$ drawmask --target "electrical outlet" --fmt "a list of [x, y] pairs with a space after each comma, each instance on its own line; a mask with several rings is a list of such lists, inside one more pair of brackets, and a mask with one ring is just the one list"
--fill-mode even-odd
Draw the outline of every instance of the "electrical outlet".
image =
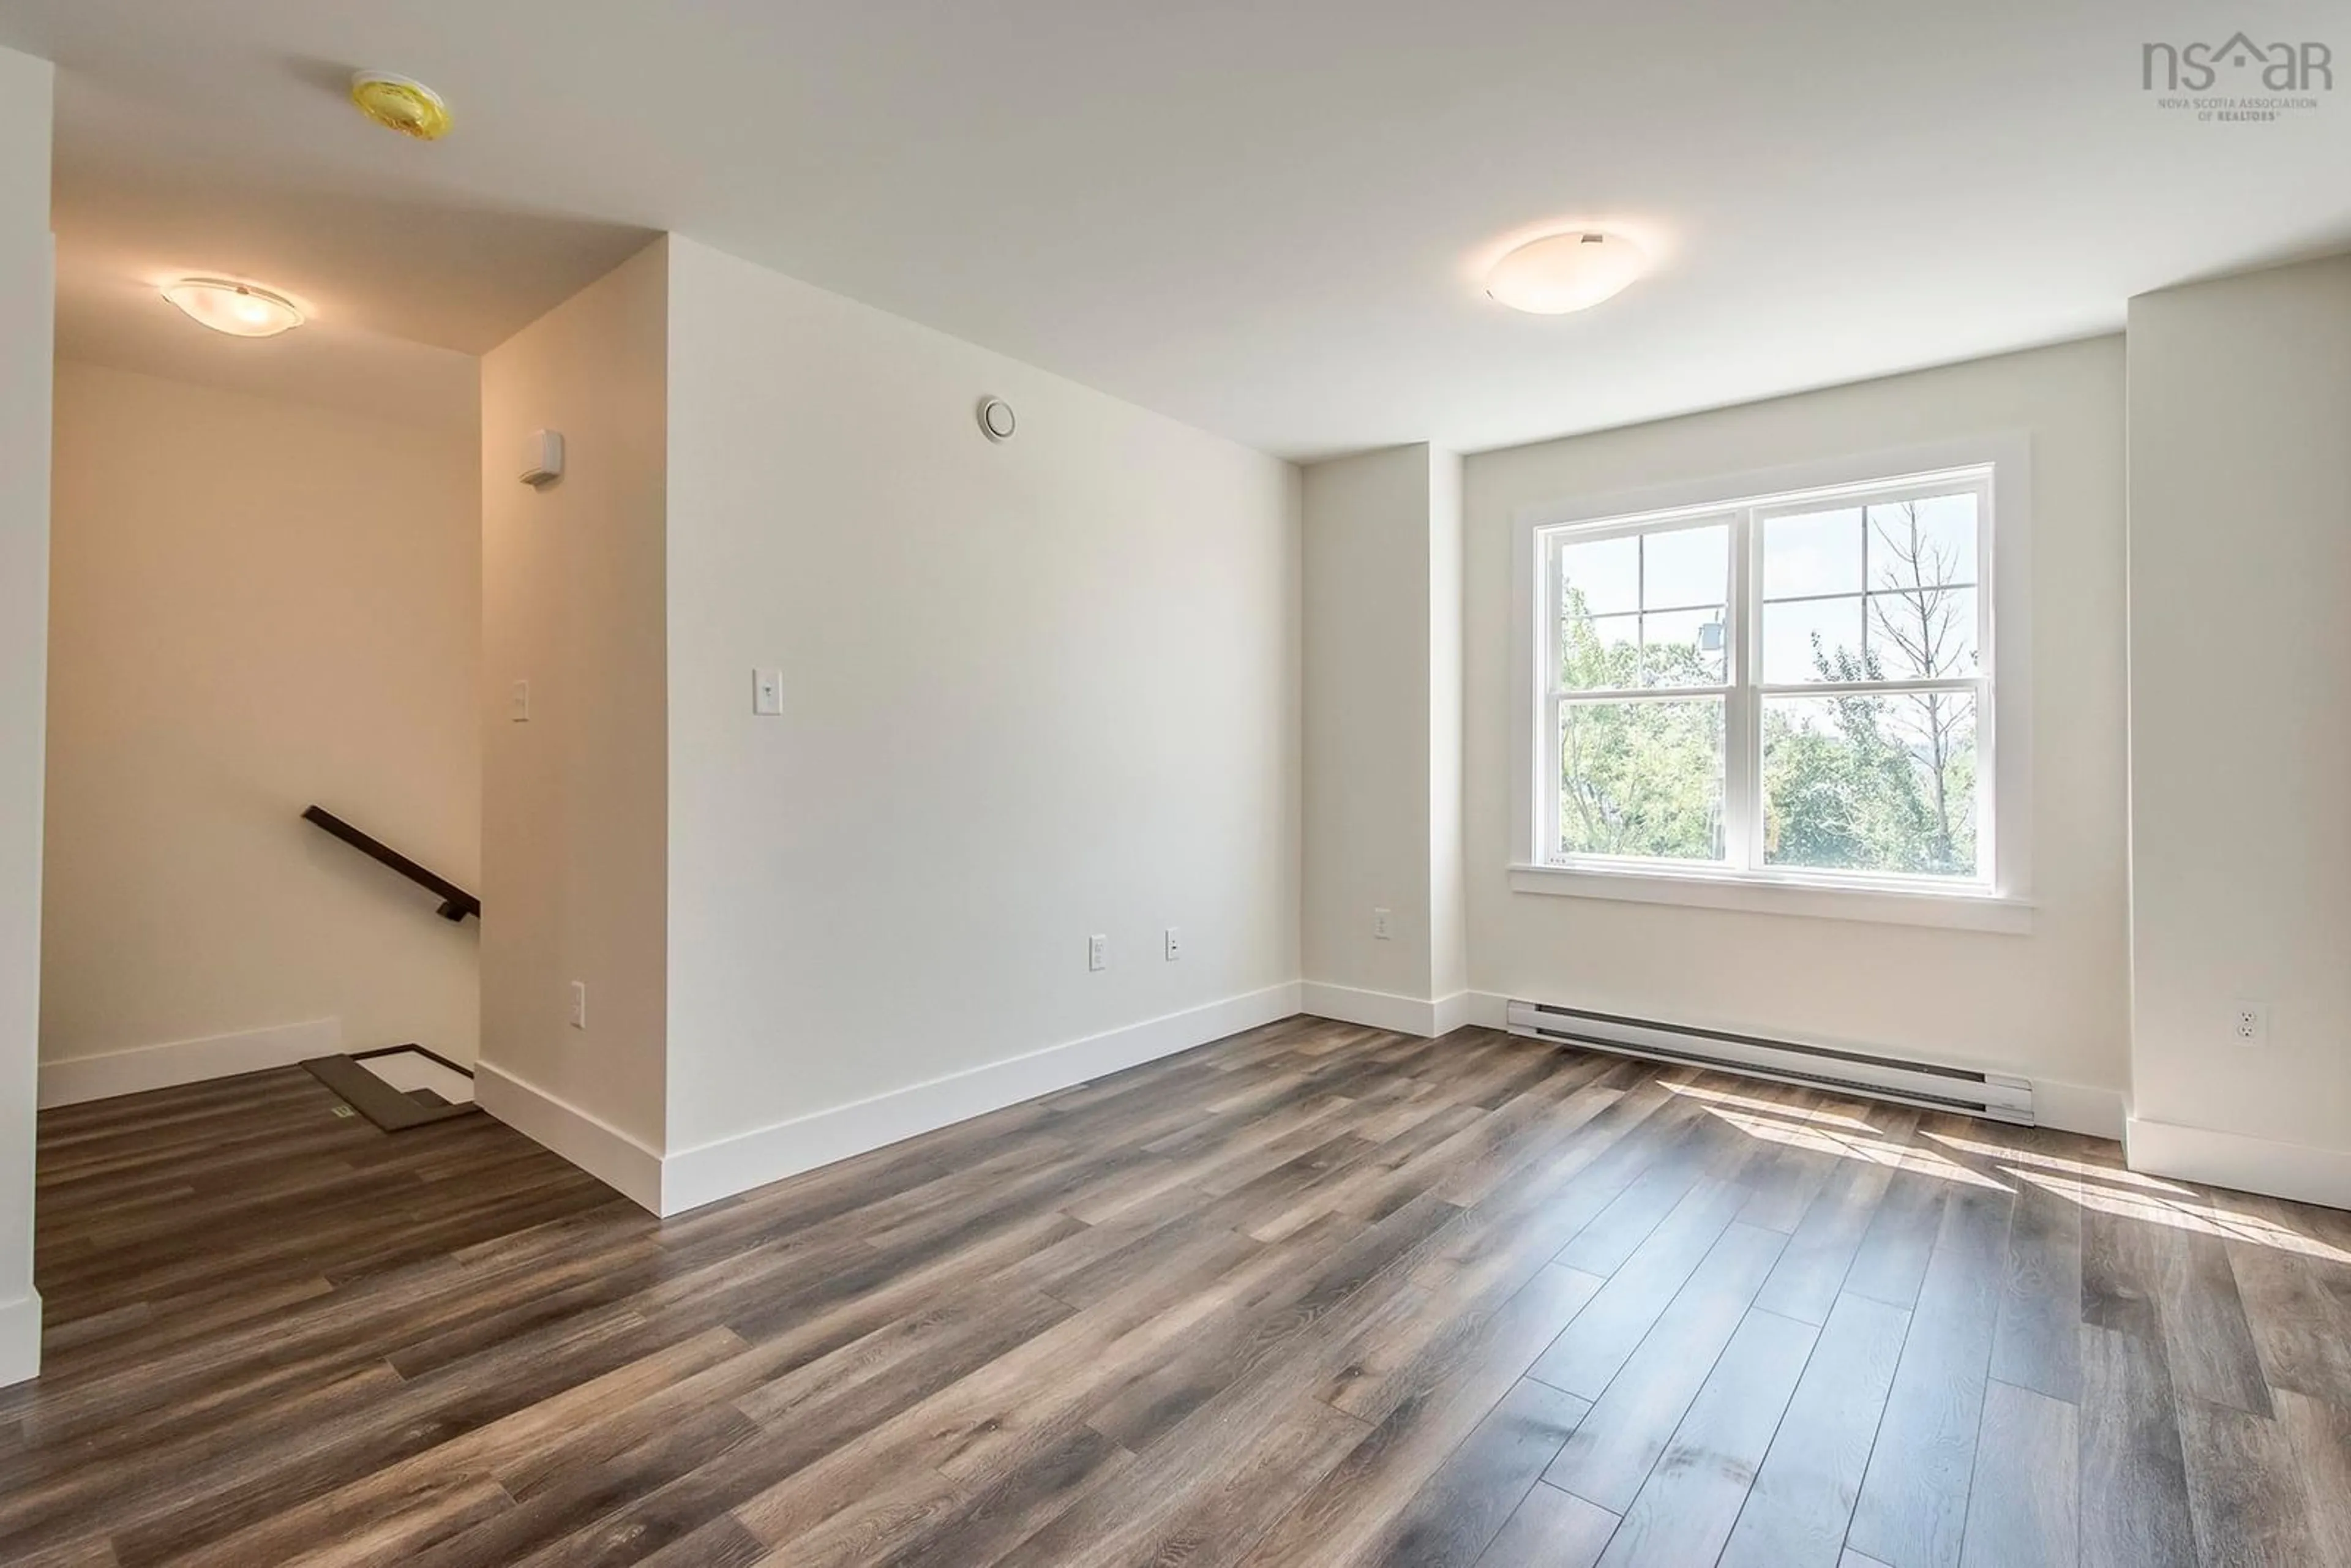
[[2232, 1005], [2230, 1021], [2232, 1040], [2239, 1045], [2251, 1046], [2267, 1043], [2269, 1030], [2269, 1008], [2264, 1002], [2239, 1001]]
[[1392, 936], [1392, 912], [1386, 908], [1375, 908], [1373, 912], [1373, 936], [1378, 940], [1389, 940]]
[[508, 710], [510, 721], [519, 723], [530, 720], [530, 687], [528, 680], [518, 680], [512, 684], [509, 695]]
[[570, 1027], [584, 1030], [586, 1027], [586, 1011], [587, 1008], [585, 986], [583, 982], [575, 981], [570, 983], [568, 1013], [568, 1021]]
[[1090, 971], [1098, 972], [1105, 970], [1109, 967], [1109, 954], [1108, 938], [1106, 935], [1098, 934], [1090, 936], [1088, 943], [1088, 967]]
[[1164, 930], [1164, 959], [1168, 962], [1179, 961], [1183, 954], [1180, 929], [1171, 926]]

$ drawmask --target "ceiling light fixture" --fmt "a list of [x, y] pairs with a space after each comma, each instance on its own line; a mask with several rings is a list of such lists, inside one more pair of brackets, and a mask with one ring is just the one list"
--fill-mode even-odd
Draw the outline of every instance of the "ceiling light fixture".
[[305, 319], [299, 308], [287, 299], [267, 290], [225, 279], [193, 277], [172, 283], [162, 289], [162, 296], [198, 323], [219, 332], [247, 338], [271, 337], [302, 324]]
[[1584, 309], [1614, 297], [1644, 275], [1648, 259], [1639, 246], [1625, 235], [1587, 229], [1550, 235], [1519, 246], [1506, 254], [1487, 276], [1487, 293], [1496, 300], [1517, 310], [1543, 315], [1560, 315]]
[[381, 71], [360, 70], [352, 75], [350, 99], [361, 112], [380, 125], [418, 140], [436, 141], [447, 133], [452, 121], [445, 101], [431, 89], [412, 78]]

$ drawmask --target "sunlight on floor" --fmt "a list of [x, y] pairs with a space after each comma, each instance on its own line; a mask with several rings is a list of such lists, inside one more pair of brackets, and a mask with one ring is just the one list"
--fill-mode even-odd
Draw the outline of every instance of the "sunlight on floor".
[[1922, 1131], [1918, 1143], [1896, 1143], [1854, 1113], [1804, 1109], [1687, 1082], [1665, 1084], [1674, 1093], [1705, 1101], [1708, 1113], [1760, 1140], [2010, 1193], [2025, 1183], [2095, 1212], [2272, 1249], [2322, 1261], [2351, 1263], [2351, 1251], [2230, 1204], [2228, 1195], [2209, 1195], [2161, 1177], [1940, 1131]]
[[1805, 1109], [1698, 1083], [1660, 1079], [1661, 1086], [1676, 1095], [1699, 1100], [1714, 1106], [1731, 1106], [1781, 1119], [1843, 1128], [1865, 1134], [1878, 1131], [1859, 1108], [1846, 1110], [1831, 1107]]
[[1966, 1155], [1990, 1160], [2026, 1165], [2051, 1172], [2143, 1188], [2148, 1191], [2194, 1200], [2193, 1190], [2170, 1181], [2113, 1166], [2093, 1164], [1934, 1131], [1925, 1131], [1923, 1136]]
[[2270, 1220], [2248, 1214], [2223, 1212], [2193, 1197], [2175, 1201], [2085, 1182], [2068, 1182], [2026, 1167], [2005, 1166], [2011, 1175], [2097, 1212], [2233, 1241], [2250, 1243], [2325, 1261], [2351, 1263], [2351, 1253]]
[[1747, 1112], [1709, 1106], [1709, 1113], [1758, 1139], [1794, 1147], [1813, 1149], [1867, 1163], [1893, 1166], [1951, 1182], [1973, 1185], [2001, 1192], [2011, 1192], [2013, 1188], [1921, 1145], [1897, 1144], [1878, 1136], [1864, 1136], [1839, 1131], [1834, 1126], [1816, 1126], [1792, 1123]]

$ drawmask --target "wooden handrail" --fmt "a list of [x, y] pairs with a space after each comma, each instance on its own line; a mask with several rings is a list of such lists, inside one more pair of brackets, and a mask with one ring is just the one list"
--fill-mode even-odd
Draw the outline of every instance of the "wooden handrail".
[[443, 900], [436, 913], [455, 924], [470, 915], [478, 918], [482, 910], [479, 898], [314, 803], [302, 813], [304, 820], [435, 894]]

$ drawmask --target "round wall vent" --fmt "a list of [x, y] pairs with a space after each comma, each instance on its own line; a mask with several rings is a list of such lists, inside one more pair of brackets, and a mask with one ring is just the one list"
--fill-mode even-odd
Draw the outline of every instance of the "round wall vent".
[[977, 412], [978, 422], [983, 431], [992, 441], [1002, 442], [1009, 439], [1015, 433], [1017, 426], [1016, 416], [1010, 405], [999, 398], [990, 397], [982, 400]]

